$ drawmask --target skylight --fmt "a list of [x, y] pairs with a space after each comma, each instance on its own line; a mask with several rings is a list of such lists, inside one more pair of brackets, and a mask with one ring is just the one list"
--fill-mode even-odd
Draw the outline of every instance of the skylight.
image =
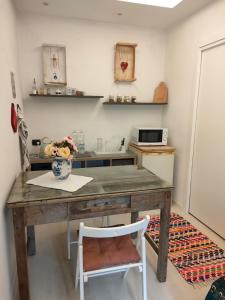
[[173, 8], [177, 6], [177, 5], [183, 1], [184, 0], [116, 0], [118, 1], [134, 3], [139, 4], [154, 6], [164, 7], [169, 8]]

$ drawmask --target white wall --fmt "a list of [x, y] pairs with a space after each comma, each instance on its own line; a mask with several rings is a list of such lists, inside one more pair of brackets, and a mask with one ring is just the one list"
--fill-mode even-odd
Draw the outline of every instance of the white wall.
[[[136, 95], [139, 101], [148, 101], [152, 100], [154, 90], [158, 83], [164, 79], [165, 34], [160, 31], [128, 26], [67, 18], [44, 17], [38, 15], [22, 14], [20, 18], [20, 33], [19, 37], [20, 63], [25, 111], [31, 138], [40, 138], [46, 136], [53, 138], [60, 138], [76, 129], [83, 129], [86, 135], [86, 144], [89, 149], [96, 146], [96, 137], [103, 137], [108, 139], [112, 136], [118, 135], [122, 137], [128, 137], [133, 126], [161, 126], [161, 108], [148, 106], [120, 107], [108, 107], [101, 105], [102, 100], [51, 99], [28, 98], [34, 76], [38, 83], [42, 85], [41, 44], [46, 43], [64, 44], [67, 48], [67, 68], [68, 86], [77, 88], [90, 94], [107, 96], [111, 94]], [[120, 41], [138, 43], [136, 61], [136, 75], [137, 81], [131, 84], [114, 84], [114, 45]]]
[[[169, 102], [168, 109], [164, 111], [163, 120], [163, 124], [169, 128], [170, 136], [170, 143], [177, 148], [175, 168], [175, 184], [176, 188], [175, 195], [175, 201], [181, 206], [186, 207], [186, 203], [188, 184], [188, 170], [189, 164], [193, 109], [195, 94], [195, 88], [197, 76], [198, 52], [199, 45], [203, 42], [211, 39], [225, 33], [225, 0], [221, 0], [214, 3], [185, 21], [178, 25], [168, 32], [166, 62], [166, 78], [169, 88]], [[212, 100], [212, 118], [213, 116], [213, 98]]]
[[13, 102], [21, 104], [21, 100], [18, 71], [17, 66], [17, 50], [15, 29], [16, 23], [14, 8], [9, 0], [0, 0], [0, 34], [1, 38], [0, 49], [0, 64], [1, 68], [0, 77], [1, 86], [0, 91], [0, 103], [1, 107], [0, 112], [0, 139], [1, 143], [0, 152], [0, 164], [1, 168], [0, 185], [0, 243], [1, 247], [0, 256], [0, 288], [1, 294], [0, 299], [9, 300], [13, 299], [12, 291], [15, 290], [16, 278], [16, 272], [14, 252], [12, 230], [12, 222], [9, 210], [5, 208], [5, 203], [12, 184], [16, 176], [20, 169], [18, 134], [12, 132], [10, 121], [10, 113], [12, 98], [12, 94], [10, 76], [10, 71], [14, 71], [15, 75], [17, 94], [17, 99]]

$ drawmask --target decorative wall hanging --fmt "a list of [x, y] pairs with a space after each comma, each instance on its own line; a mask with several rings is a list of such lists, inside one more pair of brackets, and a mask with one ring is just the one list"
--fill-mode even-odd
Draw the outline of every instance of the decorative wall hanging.
[[17, 105], [17, 116], [18, 130], [20, 141], [20, 147], [22, 154], [22, 165], [23, 171], [27, 171], [30, 167], [30, 160], [28, 148], [28, 129], [25, 121], [23, 115], [22, 110], [18, 104]]
[[11, 82], [12, 91], [12, 95], [15, 100], [16, 97], [16, 93], [15, 80], [14, 73], [12, 72], [10, 72]]
[[138, 44], [128, 43], [117, 43], [115, 47], [115, 51], [114, 72], [115, 81], [131, 82], [136, 80], [135, 75], [135, 49], [137, 45]]
[[43, 58], [43, 70], [44, 84], [51, 85], [65, 85], [67, 84], [66, 79], [66, 50], [65, 46], [43, 44], [42, 46]]
[[17, 131], [17, 116], [15, 107], [14, 103], [11, 103], [11, 125], [14, 133], [18, 132]]

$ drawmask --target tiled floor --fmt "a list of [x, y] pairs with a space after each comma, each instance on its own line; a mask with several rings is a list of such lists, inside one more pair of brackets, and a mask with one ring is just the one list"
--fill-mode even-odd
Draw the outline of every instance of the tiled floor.
[[[76, 252], [76, 246], [72, 247], [73, 256], [71, 262], [66, 259], [66, 224], [62, 223], [36, 226], [37, 250], [36, 256], [29, 258], [29, 268], [31, 295], [31, 300], [79, 300], [79, 290], [75, 291], [73, 281]], [[148, 296], [149, 300], [204, 300], [209, 287], [193, 288], [184, 281], [170, 262], [168, 264], [168, 277], [166, 283], [159, 283], [156, 278], [155, 274], [157, 257], [148, 244], [147, 248], [148, 258], [148, 265], [147, 269], [148, 279]], [[136, 270], [131, 270], [126, 279], [122, 280], [121, 274], [117, 274], [90, 279], [85, 285], [85, 300], [114, 300], [118, 299], [129, 300], [137, 300], [142, 299], [141, 294], [141, 280], [140, 273]], [[225, 249], [225, 242], [190, 215], [186, 215], [181, 213], [178, 208], [174, 207], [173, 210], [179, 213], [205, 233], [214, 241]], [[129, 223], [129, 215], [122, 215], [118, 217], [110, 217], [110, 223]], [[85, 220], [85, 224], [101, 225], [101, 219]], [[74, 222], [74, 228], [77, 228], [79, 222]]]

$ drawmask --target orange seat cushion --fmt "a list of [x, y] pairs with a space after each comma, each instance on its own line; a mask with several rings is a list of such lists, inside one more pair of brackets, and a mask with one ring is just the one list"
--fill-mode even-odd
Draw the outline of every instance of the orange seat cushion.
[[83, 253], [84, 267], [84, 271], [90, 271], [109, 267], [131, 263], [139, 262], [140, 258], [139, 254], [136, 248], [131, 239], [130, 235], [121, 236], [110, 238], [95, 238], [83, 237]]

